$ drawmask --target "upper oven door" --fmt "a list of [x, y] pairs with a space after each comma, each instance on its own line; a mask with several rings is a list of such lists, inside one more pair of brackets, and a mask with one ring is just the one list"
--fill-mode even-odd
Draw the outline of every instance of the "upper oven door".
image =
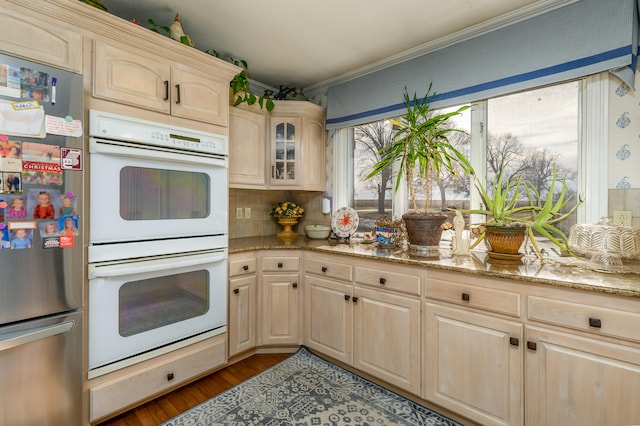
[[144, 241], [199, 236], [226, 235], [228, 218], [227, 159], [201, 154], [187, 154], [149, 147], [134, 147], [114, 141], [90, 138], [90, 244]]

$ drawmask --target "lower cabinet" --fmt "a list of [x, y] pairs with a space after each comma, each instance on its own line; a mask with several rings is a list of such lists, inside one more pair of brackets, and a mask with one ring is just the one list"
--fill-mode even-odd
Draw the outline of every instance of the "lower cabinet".
[[229, 324], [228, 328], [229, 346], [229, 355], [230, 357], [253, 348], [256, 346], [256, 330], [255, 321], [257, 309], [257, 298], [256, 292], [257, 282], [255, 274], [243, 277], [233, 278], [229, 279], [229, 310]]
[[424, 386], [423, 398], [449, 409], [456, 413], [477, 421], [484, 425], [523, 425], [523, 326], [521, 322], [503, 319], [462, 309], [426, 302], [425, 307], [424, 374], [423, 378]]
[[620, 345], [543, 328], [526, 326], [527, 345], [526, 354], [526, 424], [540, 426], [549, 425], [640, 425], [640, 405], [638, 401], [640, 393], [640, 350]]
[[300, 293], [299, 278], [298, 274], [280, 274], [268, 275], [262, 275], [261, 290], [262, 301], [261, 305], [262, 311], [260, 328], [262, 345], [294, 344], [300, 344]]

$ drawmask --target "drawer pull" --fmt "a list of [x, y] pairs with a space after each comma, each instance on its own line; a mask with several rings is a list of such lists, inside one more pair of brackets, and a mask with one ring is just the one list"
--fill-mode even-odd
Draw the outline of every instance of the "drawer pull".
[[346, 294], [344, 296], [345, 301], [349, 301], [350, 299], [350, 295]]
[[354, 296], [353, 299], [352, 297], [353, 303], [357, 303], [358, 301], [358, 297]]
[[174, 378], [174, 373], [168, 373], [167, 376], [167, 381], [172, 381]]
[[518, 347], [519, 345], [519, 339], [516, 337], [510, 337], [509, 341], [511, 346]]
[[277, 265], [278, 268], [282, 268], [283, 267], [283, 263], [282, 262], [278, 262]]
[[462, 293], [461, 297], [463, 301], [470, 301], [470, 294], [466, 293]]
[[598, 318], [589, 317], [589, 326], [592, 327], [596, 328], [600, 328], [602, 327], [602, 323], [600, 319]]
[[249, 270], [249, 266], [248, 265], [244, 265], [242, 268], [242, 270], [247, 271]]
[[379, 280], [379, 283], [382, 285], [386, 284], [386, 278], [381, 277]]
[[322, 273], [327, 272], [328, 268], [326, 266], [322, 266], [321, 269], [321, 271], [324, 272]]
[[292, 282], [292, 287], [295, 289], [297, 289], [298, 285], [297, 281], [296, 283], [295, 281], [293, 284]]
[[537, 350], [537, 346], [536, 342], [528, 341], [527, 344], [527, 348], [530, 350], [535, 351]]
[[239, 289], [237, 288], [236, 287], [233, 291], [234, 294], [239, 294]]

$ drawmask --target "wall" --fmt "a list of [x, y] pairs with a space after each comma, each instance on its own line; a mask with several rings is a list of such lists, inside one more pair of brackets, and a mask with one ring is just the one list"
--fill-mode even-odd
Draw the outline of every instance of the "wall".
[[635, 90], [613, 77], [610, 79], [609, 102], [608, 180], [609, 195], [608, 204], [609, 216], [613, 216], [613, 210], [627, 210], [632, 212], [634, 227], [640, 227], [640, 68], [636, 71], [635, 82]]
[[[292, 201], [305, 209], [305, 215], [293, 229], [300, 234], [304, 234], [304, 227], [308, 224], [331, 224], [331, 216], [321, 214], [321, 200], [324, 195], [323, 192], [289, 191], [279, 190], [261, 190], [229, 189], [229, 238], [235, 238], [265, 236], [277, 234], [282, 228], [273, 217], [269, 215], [271, 208], [280, 202]], [[251, 208], [251, 218], [236, 219], [236, 208], [243, 208], [243, 214], [246, 207]]]

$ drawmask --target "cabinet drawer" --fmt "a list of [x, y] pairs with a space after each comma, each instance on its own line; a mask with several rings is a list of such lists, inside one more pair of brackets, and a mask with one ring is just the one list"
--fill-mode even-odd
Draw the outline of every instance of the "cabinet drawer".
[[418, 295], [420, 294], [420, 275], [412, 275], [407, 273], [390, 271], [388, 270], [371, 268], [363, 265], [364, 266], [357, 266], [355, 270], [355, 278], [358, 283], [401, 292]]
[[589, 305], [535, 296], [528, 296], [528, 319], [581, 330], [640, 342], [640, 314], [636, 313]]
[[336, 262], [319, 258], [320, 259], [312, 258], [305, 258], [305, 273], [309, 273], [345, 281], [351, 282], [353, 278], [353, 269], [352, 265]]
[[471, 285], [460, 284], [456, 282], [430, 278], [426, 281], [426, 297], [447, 302], [517, 317], [521, 316], [521, 297], [519, 293], [510, 292]]
[[226, 363], [226, 333], [212, 338], [207, 345], [198, 345], [190, 351], [180, 351], [180, 355], [157, 363], [150, 362], [149, 366], [135, 370], [130, 373], [90, 388], [90, 421], [94, 421], [132, 405], [202, 374]]
[[299, 269], [299, 256], [266, 256], [262, 258], [262, 271], [293, 271], [297, 272]]
[[248, 257], [239, 259], [235, 257], [230, 257], [229, 262], [229, 277], [237, 276], [256, 273], [257, 267], [257, 257]]

